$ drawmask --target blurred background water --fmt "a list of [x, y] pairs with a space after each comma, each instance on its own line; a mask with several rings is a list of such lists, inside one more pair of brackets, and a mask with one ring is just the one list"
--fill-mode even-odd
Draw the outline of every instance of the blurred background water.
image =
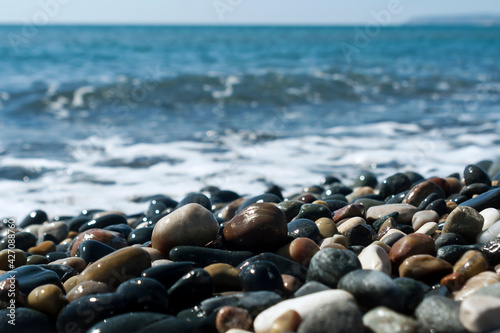
[[54, 214], [74, 214], [83, 208], [119, 209], [131, 214], [144, 207], [130, 201], [135, 196], [163, 193], [178, 198], [209, 184], [246, 194], [259, 194], [271, 183], [282, 186], [290, 194], [303, 186], [318, 183], [323, 175], [333, 173], [349, 182], [362, 169], [368, 169], [383, 177], [398, 171], [413, 170], [428, 176], [461, 172], [466, 164], [500, 157], [500, 60], [500, 27], [445, 26], [384, 27], [372, 38], [356, 27], [276, 27], [54, 26], [40, 27], [36, 37], [21, 45], [12, 45], [12, 33], [21, 34], [21, 26], [1, 26], [0, 31], [0, 196], [2, 215], [23, 216], [32, 209], [43, 208]]

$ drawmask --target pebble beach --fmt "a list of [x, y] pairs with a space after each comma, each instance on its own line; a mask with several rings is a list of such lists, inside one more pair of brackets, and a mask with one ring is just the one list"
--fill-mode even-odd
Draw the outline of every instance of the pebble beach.
[[279, 186], [270, 186], [264, 193], [242, 197], [238, 193], [213, 186], [185, 195], [179, 202], [161, 193], [142, 198], [143, 211], [131, 216], [118, 211], [86, 210], [75, 216], [53, 216], [42, 210], [34, 210], [20, 221], [4, 218], [0, 227], [0, 332], [7, 332], [176, 332], [258, 332], [497, 332], [500, 327], [500, 160], [486, 160], [465, 166], [463, 171], [441, 177], [425, 178], [416, 172], [396, 173], [384, 179], [377, 178], [372, 172], [362, 170], [351, 184], [333, 175], [325, 175], [320, 184], [307, 184], [301, 192], [285, 197]]

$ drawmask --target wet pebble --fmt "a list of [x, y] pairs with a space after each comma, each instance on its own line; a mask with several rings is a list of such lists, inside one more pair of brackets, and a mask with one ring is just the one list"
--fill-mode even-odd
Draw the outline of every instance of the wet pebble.
[[80, 283], [71, 289], [66, 295], [66, 299], [68, 302], [72, 302], [82, 297], [92, 295], [100, 294], [104, 294], [112, 292], [111, 288], [108, 287], [105, 283], [93, 281], [85, 281]]
[[398, 269], [400, 277], [405, 277], [410, 278], [428, 283], [439, 282], [441, 278], [453, 272], [453, 266], [446, 261], [427, 254], [420, 254], [418, 255], [413, 255], [405, 259], [401, 264]]
[[434, 251], [434, 243], [433, 239], [429, 236], [424, 234], [413, 233], [402, 238], [392, 245], [389, 256], [395, 267], [399, 267], [399, 266], [404, 260], [413, 255], [422, 254], [432, 254]]
[[400, 332], [401, 333], [416, 333], [418, 330], [418, 326], [416, 320], [408, 316], [404, 315], [384, 306], [379, 306], [366, 313], [363, 317], [363, 322], [364, 326], [370, 329], [374, 333]]
[[346, 250], [342, 250], [330, 248], [326, 248], [315, 254], [310, 263], [307, 273], [307, 281], [317, 281], [326, 285], [332, 288], [336, 288], [339, 281], [342, 277], [351, 271], [362, 268], [357, 256], [353, 252]]
[[450, 213], [445, 222], [442, 232], [444, 234], [451, 232], [460, 234], [467, 240], [472, 244], [476, 239], [476, 238], [482, 230], [484, 219], [476, 210], [470, 207], [464, 206], [459, 206]]
[[284, 293], [284, 286], [280, 271], [274, 263], [267, 261], [257, 261], [246, 266], [242, 269], [239, 275], [240, 283], [243, 291], [271, 291], [281, 295]]
[[431, 296], [424, 299], [416, 309], [415, 313], [420, 330], [428, 332], [436, 332], [465, 333], [466, 331], [459, 319], [459, 313], [460, 303], [454, 301], [454, 300], [441, 296]]
[[25, 252], [19, 249], [5, 249], [0, 251], [0, 270], [3, 270], [7, 271], [24, 265], [27, 263], [27, 256]]
[[201, 301], [211, 297], [214, 290], [214, 285], [211, 276], [204, 269], [194, 269], [183, 276], [167, 290], [169, 295], [171, 307], [175, 313], [188, 307], [193, 306]]
[[219, 333], [224, 333], [231, 329], [237, 328], [240, 329], [247, 330], [251, 328], [253, 322], [252, 318], [249, 313], [245, 309], [229, 306], [225, 306], [220, 309], [217, 313], [216, 318], [216, 328]]
[[288, 236], [293, 238], [306, 237], [313, 240], [320, 240], [321, 238], [320, 233], [318, 227], [314, 221], [305, 218], [301, 218], [288, 223], [287, 226], [288, 232]]
[[36, 310], [45, 314], [52, 318], [55, 318], [64, 305], [65, 301], [62, 291], [60, 287], [52, 284], [47, 284], [38, 287], [32, 290], [28, 296], [27, 303], [27, 307]]
[[367, 210], [366, 216], [367, 222], [374, 221], [391, 213], [396, 212], [399, 214], [394, 218], [398, 224], [411, 224], [412, 219], [414, 214], [418, 211], [418, 208], [415, 206], [407, 204], [388, 204], [384, 205], [371, 207]]

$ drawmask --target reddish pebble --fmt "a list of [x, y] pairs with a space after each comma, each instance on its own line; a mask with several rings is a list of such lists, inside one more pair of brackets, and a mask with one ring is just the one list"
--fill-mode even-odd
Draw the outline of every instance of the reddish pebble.
[[337, 210], [333, 213], [333, 221], [336, 223], [344, 219], [355, 217], [365, 217], [365, 207], [361, 204], [350, 204], [346, 206]]
[[231, 329], [240, 329], [247, 330], [251, 327], [253, 322], [252, 318], [249, 313], [245, 309], [229, 306], [224, 306], [217, 312], [216, 319], [216, 328], [219, 333], [224, 333]]
[[403, 261], [411, 256], [419, 254], [433, 254], [435, 246], [432, 237], [424, 234], [416, 233], [412, 233], [398, 240], [390, 249], [389, 256], [396, 269]]

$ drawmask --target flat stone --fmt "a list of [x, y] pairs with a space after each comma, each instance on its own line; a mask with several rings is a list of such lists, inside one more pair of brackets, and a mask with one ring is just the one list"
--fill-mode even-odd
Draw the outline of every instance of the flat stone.
[[500, 328], [500, 322], [499, 318], [500, 310], [500, 299], [495, 297], [480, 295], [474, 295], [467, 298], [461, 303], [460, 310], [460, 321], [466, 329], [472, 332], [488, 332]]
[[425, 234], [431, 236], [438, 230], [438, 224], [435, 222], [427, 222], [417, 230], [416, 229], [416, 233], [420, 233]]
[[399, 267], [399, 277], [406, 277], [425, 282], [439, 282], [441, 278], [453, 272], [453, 266], [449, 263], [441, 259], [425, 254], [411, 256], [404, 260]]
[[99, 294], [103, 294], [112, 292], [112, 289], [108, 287], [105, 283], [93, 281], [84, 281], [72, 288], [66, 295], [66, 299], [68, 302], [72, 302], [82, 297]]
[[374, 221], [391, 213], [396, 212], [400, 214], [395, 218], [397, 223], [402, 224], [411, 224], [412, 219], [414, 214], [418, 211], [418, 208], [415, 206], [407, 204], [388, 204], [384, 205], [376, 206], [368, 208], [366, 215], [367, 222]]
[[203, 246], [215, 240], [219, 231], [219, 225], [214, 215], [207, 209], [196, 203], [189, 203], [175, 210], [171, 213], [165, 216], [158, 221], [154, 227], [151, 244], [153, 248], [157, 249], [166, 257], [168, 257], [170, 250], [176, 246], [187, 245]]
[[254, 321], [254, 328], [256, 333], [267, 333], [270, 329], [277, 318], [290, 310], [294, 310], [299, 314], [301, 318], [305, 318], [309, 314], [313, 313], [323, 308], [328, 304], [340, 302], [343, 304], [345, 303], [341, 301], [350, 301], [354, 302], [354, 297], [349, 293], [343, 290], [328, 290], [286, 300], [268, 308], [259, 314]]
[[385, 306], [398, 311], [404, 304], [402, 293], [398, 285], [390, 277], [383, 273], [378, 271], [372, 271], [359, 269], [350, 272], [342, 277], [338, 283], [338, 289], [342, 289], [352, 294], [355, 298], [357, 303], [362, 310], [368, 310], [381, 305]]
[[453, 293], [453, 298], [458, 301], [462, 301], [479, 290], [487, 286], [500, 282], [500, 275], [496, 273], [490, 271], [486, 271], [478, 274], [470, 278], [465, 284], [459, 291]]
[[55, 265], [65, 265], [71, 267], [77, 271], [79, 273], [80, 273], [84, 270], [87, 265], [87, 264], [82, 258], [76, 257], [69, 257], [62, 259], [56, 260], [50, 263], [50, 264]]
[[116, 288], [121, 283], [131, 278], [138, 277], [143, 271], [151, 266], [151, 261], [148, 253], [144, 250], [138, 247], [128, 247], [116, 251], [110, 254], [105, 256], [87, 267], [79, 276], [78, 283], [91, 280], [105, 283], [112, 288]]
[[348, 218], [348, 219], [337, 224], [337, 228], [339, 233], [343, 235], [346, 235], [349, 230], [355, 226], [360, 225], [366, 225], [366, 221], [361, 217], [351, 217], [353, 218]]
[[197, 264], [193, 262], [175, 262], [162, 265], [160, 265], [153, 267], [147, 269], [142, 272], [141, 276], [155, 279], [161, 283], [165, 288], [169, 288], [181, 278], [186, 274], [194, 269], [199, 268]]
[[182, 261], [187, 261], [194, 262], [201, 266], [206, 266], [217, 263], [225, 263], [232, 266], [236, 266], [245, 260], [255, 255], [249, 251], [230, 251], [208, 248], [200, 246], [186, 246], [177, 246], [172, 249], [169, 254], [170, 259], [177, 262]]
[[354, 217], [360, 217], [364, 218], [365, 216], [365, 208], [363, 205], [359, 204], [349, 204], [345, 206], [335, 211], [334, 211], [332, 219], [336, 224], [342, 220]]
[[429, 222], [438, 222], [439, 220], [439, 216], [435, 211], [431, 210], [424, 210], [415, 213], [412, 218], [412, 225], [415, 231], [416, 230], [417, 230], [426, 223]]
[[[59, 277], [55, 272], [45, 269], [35, 265], [29, 265], [16, 268], [15, 273], [15, 277], [19, 284], [19, 288], [21, 292], [27, 295], [34, 289], [39, 286], [47, 284], [54, 284], [60, 286], [61, 284]], [[0, 276], [0, 281], [10, 279], [13, 273], [7, 272]]]
[[481, 233], [484, 221], [484, 218], [473, 208], [465, 206], [457, 206], [448, 216], [443, 227], [442, 232], [444, 234], [451, 232], [460, 234], [463, 236], [471, 243], [475, 242], [477, 236]]
[[348, 301], [340, 301], [331, 304], [327, 304], [313, 312], [306, 315], [303, 319], [297, 331], [299, 333], [322, 333], [326, 332], [339, 333], [344, 332], [363, 333], [365, 329], [362, 322], [362, 314], [354, 302]]
[[311, 260], [307, 273], [307, 281], [318, 281], [332, 288], [336, 288], [339, 281], [342, 277], [351, 271], [358, 269], [361, 269], [361, 265], [355, 253], [348, 250], [342, 250], [330, 248], [325, 248], [327, 249], [320, 250]]
[[363, 316], [363, 322], [364, 326], [370, 329], [374, 333], [386, 333], [390, 332], [411, 333], [417, 333], [418, 327], [416, 320], [408, 316], [399, 313], [384, 306], [379, 306], [372, 309]]
[[481, 211], [487, 208], [493, 208], [500, 209], [500, 188], [494, 188], [489, 191], [479, 195], [476, 197], [466, 201], [459, 204], [459, 207], [465, 206], [473, 208], [478, 211]]
[[425, 298], [416, 309], [415, 313], [420, 331], [431, 332], [465, 333], [466, 331], [459, 319], [459, 315], [460, 303], [453, 301], [453, 300], [443, 296], [430, 296]]
[[360, 261], [362, 269], [367, 270], [374, 270], [382, 272], [391, 277], [392, 263], [389, 257], [387, 252], [379, 246], [371, 244], [362, 250], [362, 251], [358, 256], [358, 260]]

